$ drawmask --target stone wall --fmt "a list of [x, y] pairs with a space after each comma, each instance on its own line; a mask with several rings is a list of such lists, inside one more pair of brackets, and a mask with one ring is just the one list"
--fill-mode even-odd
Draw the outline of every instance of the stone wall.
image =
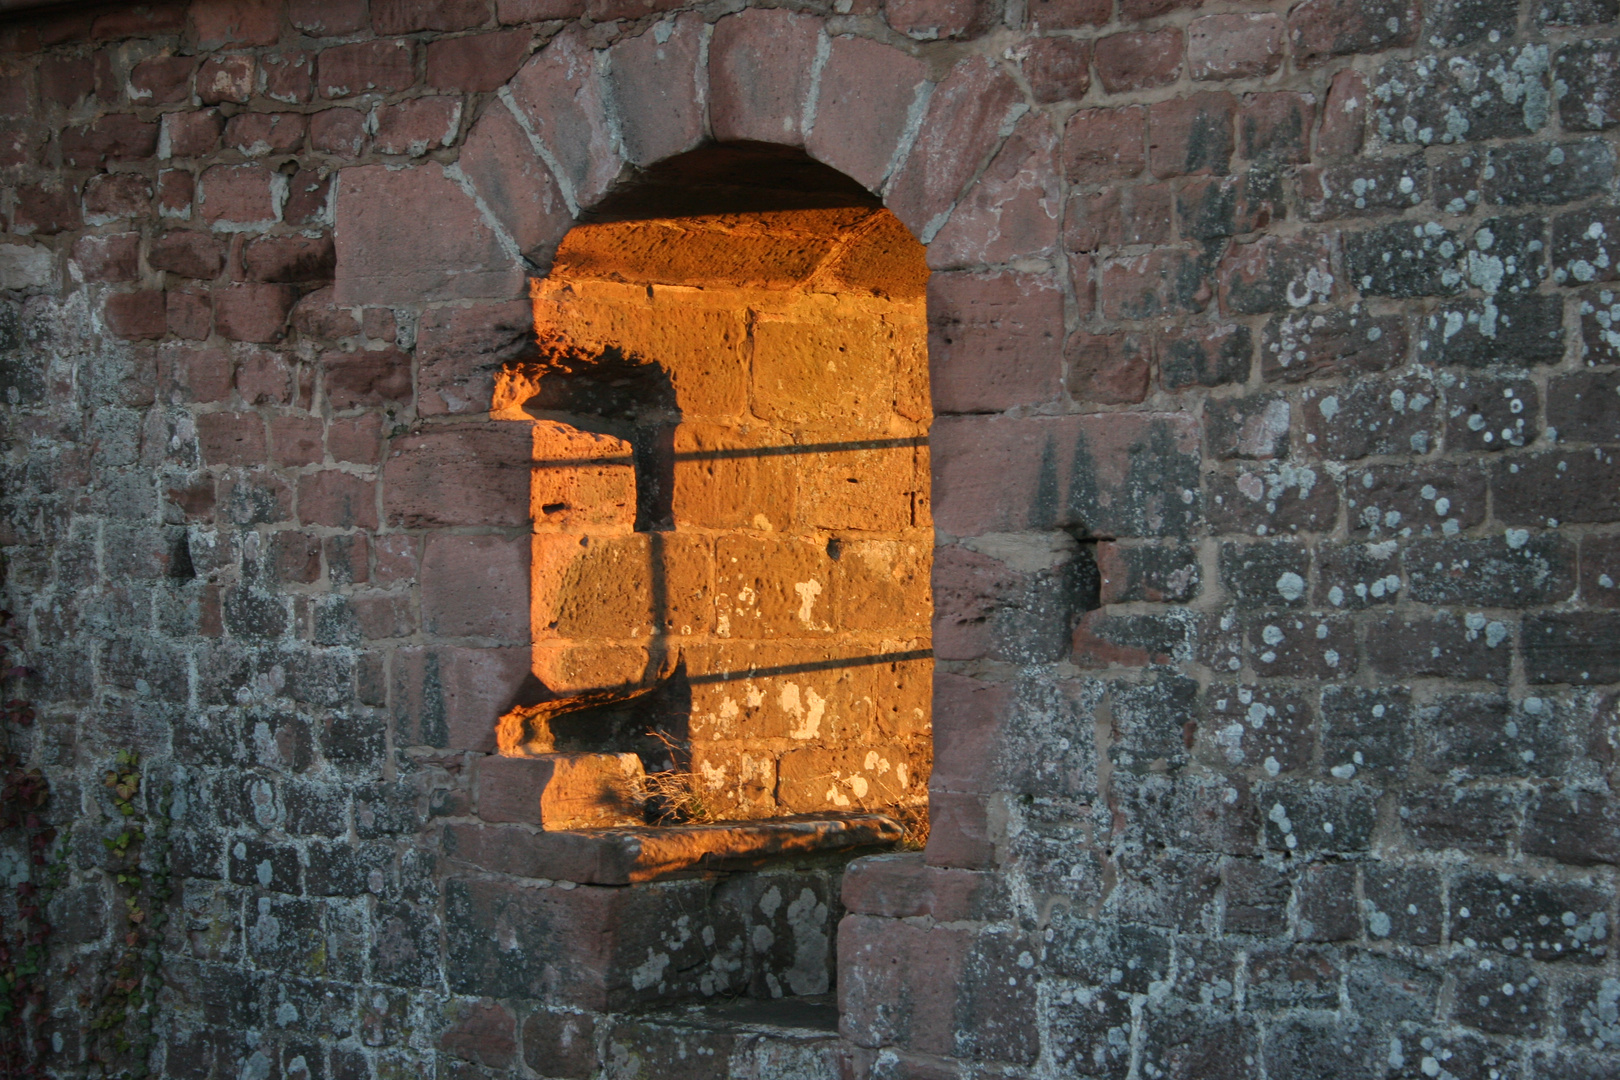
[[928, 250], [936, 674], [929, 849], [861, 862], [847, 875], [838, 944], [844, 1066], [852, 1077], [1593, 1077], [1620, 1072], [1615, 959], [1620, 536], [1614, 131], [1620, 120], [1613, 0], [1433, 0], [1185, 5], [1157, 0], [849, 0], [777, 9], [587, 0], [197, 0], [10, 15], [1, 27], [3, 379], [8, 399], [4, 535], [8, 605], [23, 621], [40, 723], [21, 737], [53, 782], [55, 820], [74, 829], [56, 906], [54, 1068], [83, 1074], [82, 1032], [100, 962], [125, 926], [103, 839], [117, 832], [102, 774], [120, 750], [140, 750], [150, 792], [172, 785], [174, 878], [154, 1069], [170, 1077], [613, 1076], [723, 1073], [714, 1043], [680, 1058], [612, 1010], [635, 1005], [634, 969], [608, 963], [675, 914], [617, 919], [623, 896], [452, 861], [439, 828], [476, 810], [466, 777], [529, 669], [528, 611], [499, 601], [528, 574], [530, 441], [522, 426], [489, 419], [496, 372], [534, 357], [528, 280], [544, 274], [573, 223], [642, 169], [713, 139], [795, 146], [873, 190]]

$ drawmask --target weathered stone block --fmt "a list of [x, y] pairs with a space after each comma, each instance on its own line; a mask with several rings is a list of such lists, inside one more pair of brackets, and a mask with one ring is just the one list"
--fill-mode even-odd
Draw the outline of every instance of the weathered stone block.
[[484, 821], [528, 823], [550, 831], [642, 824], [641, 802], [642, 766], [635, 754], [596, 754], [576, 753], [524, 758], [490, 756], [479, 760], [475, 772], [478, 814]]
[[335, 299], [344, 304], [419, 302], [432, 299], [507, 298], [522, 291], [524, 277], [483, 219], [474, 203], [439, 165], [392, 171], [378, 165], [342, 171], [339, 175], [336, 208], [336, 250]]

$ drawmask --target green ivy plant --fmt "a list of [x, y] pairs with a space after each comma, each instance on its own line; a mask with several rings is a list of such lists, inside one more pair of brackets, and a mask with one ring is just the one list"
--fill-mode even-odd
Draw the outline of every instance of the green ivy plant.
[[89, 1010], [89, 1059], [103, 1076], [140, 1080], [150, 1074], [149, 1060], [156, 1041], [156, 1003], [161, 984], [161, 934], [167, 918], [166, 905], [172, 890], [168, 866], [171, 788], [166, 784], [154, 798], [143, 796], [139, 753], [124, 749], [102, 778], [123, 827], [102, 841], [108, 853], [115, 897], [122, 905], [122, 923], [95, 994], [80, 1002]]

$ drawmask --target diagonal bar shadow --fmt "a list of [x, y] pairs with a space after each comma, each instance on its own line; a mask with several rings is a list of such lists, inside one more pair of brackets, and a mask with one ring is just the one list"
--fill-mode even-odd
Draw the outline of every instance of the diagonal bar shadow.
[[[901, 438], [862, 440], [828, 443], [774, 446], [768, 447], [676, 452], [673, 456], [675, 461], [727, 460], [918, 447], [928, 446], [928, 439], [925, 435]], [[628, 455], [617, 455], [606, 457], [534, 460], [525, 464], [533, 468], [570, 468], [634, 464], [633, 457]]]
[[932, 649], [913, 650], [801, 663], [688, 676], [689, 683], [693, 685], [729, 682], [829, 670], [929, 659], [933, 656]]

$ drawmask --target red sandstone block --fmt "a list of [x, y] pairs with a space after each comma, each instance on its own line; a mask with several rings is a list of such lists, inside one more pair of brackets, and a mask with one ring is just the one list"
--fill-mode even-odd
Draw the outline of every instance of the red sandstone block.
[[1336, 56], [1409, 46], [1416, 42], [1421, 18], [1418, 4], [1411, 0], [1307, 0], [1291, 10], [1288, 22], [1297, 66], [1308, 66]]
[[[840, 976], [838, 986], [841, 1033], [860, 1047], [900, 1046], [925, 1054], [949, 1054], [955, 1049], [957, 999], [973, 938], [969, 930], [936, 926], [926, 929], [916, 923], [851, 914], [840, 922], [837, 935]], [[905, 1072], [924, 1080], [942, 1080], [944, 1073]], [[914, 972], [931, 972], [927, 979], [916, 978]]]
[[1061, 197], [1058, 189], [1057, 137], [1047, 117], [1037, 113], [1025, 117], [956, 207], [927, 250], [928, 265], [936, 270], [967, 266], [1011, 264], [1016, 259], [1049, 256], [1057, 245], [1060, 221]]
[[242, 249], [242, 266], [248, 280], [264, 282], [300, 283], [330, 280], [335, 262], [334, 248], [331, 235], [323, 234], [315, 237], [301, 236], [261, 237], [251, 241]]
[[[397, 594], [390, 596], [351, 596], [351, 602], [365, 637], [372, 638], [404, 636], [415, 631], [415, 620], [410, 611], [412, 597]], [[369, 541], [366, 533], [350, 533], [339, 536], [328, 536], [322, 544], [332, 583], [366, 583], [369, 579]]]
[[889, 25], [899, 32], [920, 40], [939, 40], [961, 36], [979, 23], [981, 11], [977, 0], [887, 0], [885, 10]]
[[951, 922], [984, 917], [988, 895], [995, 887], [982, 873], [927, 866], [920, 852], [871, 856], [857, 860], [848, 866], [842, 882], [841, 901], [850, 913], [891, 918], [906, 918], [927, 915], [940, 922]]
[[293, 388], [293, 370], [286, 357], [272, 350], [252, 349], [240, 354], [236, 372], [235, 383], [238, 394], [244, 402], [252, 405], [287, 404], [291, 401]]
[[1267, 236], [1253, 243], [1233, 245], [1221, 262], [1216, 272], [1222, 309], [1229, 313], [1249, 315], [1273, 311], [1283, 311], [1333, 299], [1335, 284], [1328, 241], [1320, 235], [1303, 234], [1292, 237]]
[[1152, 368], [1152, 347], [1149, 335], [1128, 333], [1092, 334], [1081, 331], [1071, 335], [1065, 349], [1067, 367], [1066, 384], [1071, 397], [1082, 404], [1133, 404], [1145, 400], [1150, 385]]
[[497, 90], [514, 75], [528, 53], [534, 35], [527, 27], [491, 33], [442, 39], [428, 43], [426, 54], [426, 79], [429, 86], [439, 89], [467, 92], [487, 92]]
[[[172, 2], [162, 2], [134, 5], [96, 15], [91, 27], [90, 36], [99, 41], [173, 34], [182, 30], [185, 24], [187, 5], [179, 0]], [[73, 32], [73, 38], [81, 37], [83, 33]]]
[[165, 114], [163, 118], [164, 140], [167, 144], [169, 156], [175, 158], [195, 157], [210, 154], [218, 148], [225, 121], [217, 109], [210, 108], [191, 112], [180, 112]]
[[1171, 237], [1172, 211], [1172, 193], [1169, 186], [1156, 183], [1104, 188], [1094, 193], [1081, 193], [1071, 198], [1065, 225], [1064, 244], [1071, 252], [1095, 252], [1099, 247], [1167, 243]]
[[147, 261], [151, 269], [197, 279], [211, 279], [217, 277], [224, 265], [225, 246], [209, 234], [192, 230], [181, 230], [164, 234], [153, 240], [148, 253]]
[[435, 425], [418, 433], [395, 438], [391, 443], [392, 452], [384, 466], [384, 507], [390, 526], [416, 529], [461, 526], [529, 526], [530, 462], [532, 458], [532, 424], [510, 422], [485, 422], [453, 425]]
[[479, 1001], [464, 1007], [451, 1026], [438, 1036], [438, 1047], [458, 1058], [497, 1070], [507, 1070], [516, 1056], [516, 1019], [509, 1010], [495, 1002]]
[[804, 140], [801, 128], [821, 21], [782, 10], [749, 9], [716, 22], [710, 49], [709, 73], [711, 122], [715, 136], [726, 141], [751, 140], [799, 145]]
[[84, 193], [84, 211], [86, 224], [99, 225], [122, 219], [140, 218], [147, 215], [151, 206], [152, 191], [150, 181], [144, 176], [134, 173], [112, 173], [93, 177], [86, 185]]
[[920, 137], [888, 187], [887, 204], [915, 236], [930, 240], [942, 217], [961, 193], [965, 185], [1001, 144], [1003, 124], [1022, 101], [1022, 93], [1010, 77], [981, 58], [961, 61], [932, 94]]
[[130, 72], [129, 83], [131, 100], [138, 104], [158, 105], [187, 101], [190, 95], [190, 79], [197, 65], [197, 58], [192, 56], [158, 56], [139, 62]]
[[344, 528], [375, 529], [377, 525], [376, 486], [374, 481], [337, 470], [325, 470], [319, 472], [300, 475], [298, 479], [298, 515], [303, 524]]
[[1204, 174], [1223, 175], [1229, 171], [1233, 142], [1233, 119], [1237, 103], [1231, 95], [1223, 92], [1197, 94], [1154, 104], [1149, 108], [1149, 166], [1155, 176], [1164, 179], [1175, 176]]
[[522, 682], [529, 676], [530, 650], [524, 647], [399, 649], [395, 655], [393, 699], [399, 724], [400, 740], [405, 745], [430, 745], [444, 748], [489, 753], [495, 750], [494, 724], [490, 721], [508, 708]]
[[234, 283], [216, 291], [214, 298], [217, 328], [222, 335], [232, 340], [260, 343], [278, 341], [285, 335], [288, 314], [298, 294], [292, 286], [278, 284]]
[[1076, 112], [1066, 124], [1064, 135], [1064, 165], [1066, 174], [1071, 183], [1096, 184], [1137, 175], [1146, 163], [1147, 110], [1139, 105], [1116, 109], [1087, 109]]
[[162, 337], [168, 332], [164, 294], [157, 289], [112, 294], [107, 297], [104, 307], [104, 319], [109, 330], [118, 337], [128, 340], [154, 339]]
[[934, 404], [937, 413], [998, 412], [1019, 405], [1032, 405], [1055, 399], [1059, 388], [1063, 326], [1062, 290], [1050, 276], [1012, 273], [994, 274], [955, 272], [933, 274], [929, 283], [930, 356]]
[[385, 304], [492, 296], [507, 298], [519, 294], [527, 277], [508, 255], [467, 194], [434, 163], [393, 172], [381, 166], [345, 169], [339, 174], [335, 232], [337, 247], [336, 298], [344, 304]]
[[158, 352], [158, 394], [163, 401], [173, 404], [223, 402], [229, 397], [232, 384], [231, 359], [218, 349], [204, 349], [188, 345], [162, 345]]
[[1204, 0], [1120, 0], [1120, 16], [1123, 22], [1137, 22], [1161, 16], [1180, 9], [1199, 8]]
[[538, 265], [548, 266], [556, 246], [572, 225], [573, 218], [549, 169], [533, 151], [530, 141], [510, 112], [503, 107], [490, 107], [472, 128], [458, 162], [497, 221], [518, 244], [519, 250]]
[[74, 243], [71, 254], [71, 264], [85, 281], [121, 282], [135, 280], [139, 275], [139, 233], [121, 233], [89, 236], [82, 237]]
[[200, 178], [200, 202], [203, 219], [211, 225], [223, 226], [234, 231], [233, 226], [263, 227], [275, 223], [279, 218], [280, 204], [285, 192], [284, 178], [263, 165], [216, 165], [203, 172]]
[[314, 37], [335, 37], [349, 34], [368, 26], [367, 0], [288, 0], [288, 16], [293, 25]]
[[374, 128], [373, 149], [381, 153], [420, 156], [432, 149], [450, 145], [455, 139], [460, 126], [462, 107], [460, 99], [448, 97], [425, 97], [407, 100], [396, 105], [378, 106], [373, 115]]
[[60, 143], [64, 163], [73, 168], [99, 169], [108, 161], [134, 160], [153, 157], [157, 148], [159, 124], [142, 120], [132, 114], [108, 114], [85, 126], [68, 128], [61, 134]]
[[671, 11], [683, 6], [680, 0], [587, 0], [584, 13], [592, 22], [603, 23], [619, 20], [632, 21], [641, 19], [649, 15]]
[[261, 55], [259, 62], [260, 91], [271, 100], [291, 104], [308, 103], [313, 97], [314, 77], [314, 55], [306, 50], [285, 49]]
[[226, 102], [246, 103], [254, 93], [255, 77], [255, 63], [250, 55], [211, 56], [204, 61], [196, 77], [197, 95], [206, 106]]
[[41, 103], [71, 107], [96, 90], [93, 60], [89, 57], [54, 57], [48, 56], [41, 59], [37, 75]]
[[325, 371], [324, 388], [328, 402], [337, 410], [404, 402], [410, 399], [412, 386], [410, 357], [398, 349], [390, 347], [380, 350], [359, 351], [350, 353], [328, 352], [321, 357]]
[[396, 339], [397, 325], [393, 310], [386, 308], [370, 307], [362, 311], [362, 332], [366, 338], [393, 343]]
[[991, 772], [1001, 749], [1002, 728], [1015, 702], [1008, 687], [948, 673], [936, 673], [933, 712], [936, 752], [930, 784], [931, 790], [959, 792], [986, 792], [994, 787], [995, 779]]
[[1111, 259], [1102, 262], [1099, 289], [1099, 305], [1105, 317], [1112, 319], [1142, 319], [1169, 314], [1187, 314], [1202, 311], [1213, 295], [1202, 261], [1197, 255], [1176, 249], [1160, 248], [1136, 257]]
[[1026, 6], [1026, 26], [1033, 30], [1071, 29], [1087, 26], [1101, 26], [1108, 22], [1112, 14], [1112, 0], [1029, 0]]
[[808, 152], [876, 192], [889, 168], [915, 102], [928, 84], [926, 65], [887, 45], [864, 38], [839, 36], [832, 40], [822, 77], [814, 127], [805, 139]]
[[432, 310], [422, 315], [418, 332], [417, 359], [420, 369], [419, 412], [424, 415], [488, 412], [492, 402], [494, 372], [504, 364], [534, 356], [533, 308], [525, 301], [513, 301]]
[[353, 336], [358, 333], [360, 328], [358, 320], [350, 310], [333, 304], [333, 289], [325, 288], [310, 293], [298, 302], [292, 314], [292, 325], [304, 336], [319, 340], [332, 341]]
[[1036, 103], [1047, 104], [1067, 100], [1076, 101], [1083, 97], [1090, 87], [1091, 42], [1072, 38], [1038, 38], [1028, 44], [1023, 69]]
[[190, 219], [195, 191], [195, 178], [189, 171], [176, 169], [159, 172], [158, 210], [161, 217], [185, 220]]
[[618, 177], [623, 165], [607, 118], [607, 95], [596, 66], [594, 53], [580, 34], [567, 30], [526, 63], [511, 84], [512, 97], [534, 131], [551, 152], [560, 172], [559, 179], [571, 190], [578, 206], [592, 206]]
[[262, 419], [256, 412], [209, 412], [197, 417], [196, 423], [199, 448], [205, 465], [258, 465], [264, 463], [266, 448], [265, 426]]
[[585, 5], [584, 0], [496, 0], [497, 18], [504, 25], [523, 24], [553, 20], [573, 21], [584, 14]]
[[166, 314], [169, 331], [176, 336], [188, 340], [202, 340], [208, 337], [212, 329], [212, 310], [211, 297], [206, 289], [178, 289], [167, 292]]
[[451, 32], [475, 28], [488, 22], [491, 14], [488, 0], [371, 0], [371, 20], [374, 31], [380, 35], [393, 35], [424, 31]]
[[1273, 12], [1210, 15], [1193, 20], [1188, 27], [1187, 54], [1189, 76], [1194, 79], [1229, 79], [1269, 75], [1281, 68], [1285, 38], [1285, 27], [1283, 17]]
[[417, 580], [421, 543], [420, 539], [405, 533], [391, 533], [376, 536], [373, 541], [375, 556], [375, 571], [373, 576], [376, 584], [384, 585]]
[[1348, 68], [1336, 74], [1326, 96], [1317, 138], [1317, 155], [1328, 160], [1344, 160], [1359, 154], [1363, 142], [1368, 104], [1368, 90], [1363, 75]]
[[244, 46], [273, 45], [280, 37], [283, 0], [194, 0], [190, 9], [190, 28], [199, 50], [210, 51], [229, 45]]
[[1310, 132], [1314, 122], [1315, 107], [1312, 99], [1305, 95], [1289, 92], [1248, 94], [1244, 99], [1239, 119], [1239, 149], [1242, 156], [1250, 161], [1264, 160], [1285, 163], [1303, 163], [1309, 159]]
[[17, 73], [0, 76], [0, 114], [8, 117], [21, 118], [29, 115], [30, 81], [25, 75]]
[[473, 771], [480, 819], [492, 822], [519, 822], [540, 826], [549, 831], [644, 824], [638, 797], [643, 776], [640, 758], [633, 754], [562, 753], [530, 758], [490, 756], [478, 760]]
[[46, 185], [19, 185], [15, 192], [15, 198], [11, 211], [11, 230], [24, 235], [50, 235], [78, 227], [81, 221], [79, 191], [75, 186], [58, 182]]
[[33, 114], [29, 110], [29, 88], [33, 84], [26, 74], [7, 74], [0, 77], [0, 117], [23, 118]]
[[1120, 33], [1099, 39], [1095, 47], [1095, 59], [1098, 79], [1108, 93], [1119, 93], [1167, 85], [1179, 78], [1184, 52], [1181, 31], [1175, 27], [1153, 31]]
[[350, 417], [336, 418], [331, 421], [327, 436], [327, 444], [334, 460], [338, 462], [360, 464], [375, 464], [380, 462], [382, 454], [382, 439], [385, 425], [383, 414], [373, 412]]
[[301, 169], [289, 180], [287, 198], [283, 210], [283, 222], [290, 225], [330, 224], [332, 219], [330, 204], [331, 176], [321, 176], [316, 170]]
[[279, 464], [292, 468], [321, 463], [325, 457], [322, 442], [323, 423], [319, 418], [294, 415], [275, 415], [270, 418], [270, 442], [273, 460]]
[[650, 31], [634, 37], [620, 39], [609, 48], [615, 100], [618, 104], [626, 156], [634, 164], [643, 166], [694, 147], [705, 134], [701, 100], [696, 88], [702, 84], [699, 65], [705, 28], [702, 18], [688, 13], [662, 25], [668, 37]]
[[432, 533], [426, 541], [422, 565], [422, 618], [425, 632], [444, 637], [478, 637], [526, 643], [530, 635], [529, 590], [530, 537], [469, 536]]
[[991, 840], [987, 796], [973, 792], [955, 792], [931, 788], [929, 794], [930, 834], [925, 851], [925, 860], [933, 866], [973, 869], [989, 869], [995, 866], [995, 846]]
[[312, 149], [342, 156], [355, 157], [361, 155], [366, 139], [366, 115], [358, 110], [346, 108], [330, 108], [313, 114], [310, 121], [310, 142]]
[[371, 91], [386, 93], [406, 89], [416, 81], [413, 48], [408, 40], [378, 40], [338, 46], [320, 52], [317, 63], [317, 87], [322, 97], [341, 98]]
[[307, 127], [307, 120], [304, 115], [295, 113], [241, 113], [227, 121], [224, 136], [224, 143], [250, 157], [258, 157], [271, 153], [287, 153], [296, 151], [302, 144]]
[[46, 126], [34, 119], [10, 118], [8, 123], [0, 126], [0, 167], [10, 167], [19, 165], [40, 163], [40, 153], [48, 138]]

